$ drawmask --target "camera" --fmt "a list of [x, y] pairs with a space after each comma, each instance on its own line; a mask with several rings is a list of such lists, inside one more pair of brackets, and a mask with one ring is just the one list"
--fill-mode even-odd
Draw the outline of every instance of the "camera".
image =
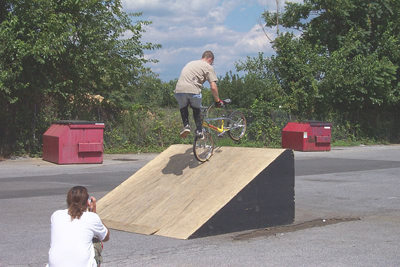
[[92, 198], [93, 197], [89, 196], [88, 201], [88, 211], [91, 212], [92, 212], [92, 210], [90, 206], [90, 205], [92, 202]]

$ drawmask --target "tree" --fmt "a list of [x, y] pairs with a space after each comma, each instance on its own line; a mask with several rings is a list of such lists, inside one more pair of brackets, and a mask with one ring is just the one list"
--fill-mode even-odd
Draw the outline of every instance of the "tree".
[[[285, 11], [280, 13], [265, 12], [263, 16], [267, 27], [275, 27], [276, 21], [280, 21], [282, 27], [295, 29], [301, 32], [299, 38], [289, 33], [281, 33], [274, 41], [273, 45], [276, 55], [264, 60], [262, 72], [271, 74], [287, 96], [286, 109], [302, 118], [315, 119], [331, 119], [335, 117], [342, 121], [360, 129], [360, 133], [370, 138], [380, 138], [385, 135], [384, 130], [387, 125], [396, 125], [393, 115], [399, 111], [400, 82], [400, 27], [398, 23], [400, 14], [400, 2], [395, 0], [304, 0], [303, 4], [287, 2]], [[254, 71], [255, 62], [260, 62], [259, 58], [252, 58], [244, 66], [246, 71]]]
[[321, 73], [318, 68], [323, 60], [311, 45], [297, 38], [291, 33], [284, 33], [274, 40], [273, 47], [277, 54], [265, 59], [262, 53], [258, 57], [252, 58], [248, 58], [246, 62], [237, 65], [238, 70], [244, 70], [251, 76], [255, 75], [261, 80], [264, 85], [259, 91], [259, 94], [265, 95], [269, 92], [275, 91], [273, 94], [269, 93], [274, 98], [265, 99], [263, 101], [273, 102], [276, 109], [279, 105], [290, 114], [298, 118], [315, 119], [314, 115], [320, 100], [320, 95], [318, 87], [318, 83], [321, 77]]
[[92, 119], [96, 116], [87, 111], [100, 104], [92, 97], [99, 94], [106, 100], [101, 103], [107, 110], [120, 110], [129, 98], [129, 88], [135, 85], [144, 69], [143, 64], [147, 62], [144, 58], [144, 50], [161, 47], [150, 43], [143, 44], [140, 40], [143, 32], [143, 25], [148, 25], [147, 21], [132, 21], [138, 14], [129, 15], [122, 11], [121, 0], [87, 0], [83, 1], [69, 0], [60, 1], [56, 0], [9, 0], [0, 3], [0, 114], [7, 114], [0, 117], [0, 133], [2, 137], [0, 147], [5, 144], [20, 144], [20, 147], [31, 151], [40, 150], [40, 136], [53, 119]]
[[130, 95], [131, 99], [131, 102], [148, 106], [161, 107], [176, 107], [177, 103], [173, 92], [176, 86], [177, 80], [173, 80], [169, 82], [164, 82], [160, 79], [158, 74], [156, 74], [151, 71], [147, 71], [140, 76], [136, 84], [131, 88], [132, 94]]
[[324, 65], [320, 67], [323, 75], [320, 85], [320, 92], [331, 111], [338, 110], [344, 120], [348, 120], [354, 125], [359, 125], [362, 131], [370, 136], [376, 136], [381, 123], [394, 118], [388, 115], [398, 110], [400, 71], [399, 73], [400, 57], [400, 28], [398, 22], [400, 18], [400, 1], [386, 0], [367, 1], [357, 0], [342, 0], [338, 1], [324, 0], [306, 0], [303, 5], [293, 4], [288, 4], [286, 16], [282, 17], [282, 24], [287, 27], [301, 28], [303, 32], [301, 39], [313, 46], [318, 46], [323, 48], [325, 52], [320, 55], [326, 58]]

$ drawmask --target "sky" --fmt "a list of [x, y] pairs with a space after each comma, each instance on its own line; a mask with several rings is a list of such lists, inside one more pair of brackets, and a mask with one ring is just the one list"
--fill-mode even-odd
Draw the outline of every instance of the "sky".
[[[259, 52], [263, 52], [267, 55], [273, 55], [273, 50], [260, 25], [262, 13], [266, 10], [276, 11], [276, 0], [121, 0], [124, 12], [143, 12], [142, 16], [137, 19], [152, 21], [152, 24], [145, 27], [146, 31], [141, 38], [143, 43], [149, 42], [162, 45], [162, 48], [154, 51], [145, 51], [145, 58], [160, 60], [155, 64], [147, 64], [165, 82], [178, 78], [183, 67], [190, 61], [200, 59], [203, 52], [210, 49], [215, 54], [214, 66], [217, 76], [223, 76], [230, 71], [236, 74], [235, 62], [244, 61], [247, 56], [257, 56]], [[274, 29], [264, 28], [270, 37], [274, 37]], [[303, 3], [303, 0], [292, 0], [291, 2]], [[284, 4], [282, 0], [282, 9]]]

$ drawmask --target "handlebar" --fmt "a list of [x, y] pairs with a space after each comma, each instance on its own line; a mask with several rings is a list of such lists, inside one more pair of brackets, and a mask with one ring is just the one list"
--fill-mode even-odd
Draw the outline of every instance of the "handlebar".
[[[226, 100], [222, 100], [223, 105], [221, 106], [223, 106], [227, 105], [231, 103], [231, 99], [224, 99]], [[219, 106], [217, 105], [221, 102], [215, 102], [214, 105], [217, 106]]]

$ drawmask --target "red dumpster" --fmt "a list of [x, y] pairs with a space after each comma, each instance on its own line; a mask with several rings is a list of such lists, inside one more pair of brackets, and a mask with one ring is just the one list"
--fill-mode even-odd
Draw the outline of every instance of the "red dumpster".
[[303, 122], [299, 123], [293, 122], [289, 122], [282, 131], [282, 148], [291, 148], [298, 151], [331, 151], [331, 131], [332, 123], [324, 122]]
[[72, 164], [95, 163], [103, 163], [103, 133], [105, 126], [103, 122], [79, 121], [65, 120], [56, 122], [43, 134], [43, 160], [44, 160], [59, 164]]

